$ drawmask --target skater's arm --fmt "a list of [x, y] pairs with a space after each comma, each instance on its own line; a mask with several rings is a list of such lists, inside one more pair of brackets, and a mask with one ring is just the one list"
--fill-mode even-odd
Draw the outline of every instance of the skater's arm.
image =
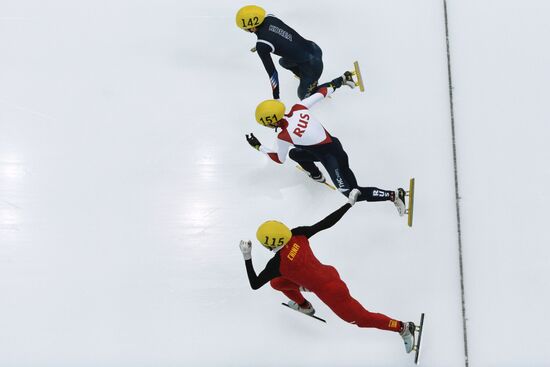
[[258, 40], [256, 47], [257, 52], [270, 79], [270, 83], [272, 88], [273, 98], [275, 99], [279, 99], [279, 87], [278, 74], [272, 59], [271, 56], [271, 52], [274, 52], [274, 48], [272, 44], [266, 41], [262, 40]]
[[248, 277], [251, 288], [255, 290], [260, 288], [272, 279], [280, 276], [281, 275], [279, 271], [280, 258], [277, 253], [267, 264], [265, 269], [258, 275], [256, 275], [251, 259], [245, 260], [245, 263]]
[[285, 162], [288, 152], [291, 146], [292, 145], [288, 142], [277, 138], [275, 151], [267, 148], [260, 144], [259, 151], [260, 151], [268, 156], [272, 160], [277, 163], [281, 164]]
[[311, 226], [307, 226], [299, 227], [292, 229], [292, 235], [303, 235], [309, 238], [321, 231], [329, 228], [336, 224], [353, 205], [349, 203], [347, 203], [335, 211], [319, 222]]
[[276, 144], [275, 150], [270, 149], [261, 144], [259, 140], [251, 133], [246, 135], [247, 142], [255, 149], [265, 154], [272, 160], [277, 163], [282, 164], [285, 160], [289, 150], [292, 145], [289, 141], [283, 140], [278, 138]]

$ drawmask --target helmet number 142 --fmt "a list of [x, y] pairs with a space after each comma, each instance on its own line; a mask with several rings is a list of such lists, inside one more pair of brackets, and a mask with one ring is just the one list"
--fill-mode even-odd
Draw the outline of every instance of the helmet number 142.
[[245, 19], [241, 19], [243, 27], [252, 27], [257, 26], [260, 24], [259, 19], [258, 17], [252, 17], [254, 18], [249, 18], [247, 23], [246, 24]]

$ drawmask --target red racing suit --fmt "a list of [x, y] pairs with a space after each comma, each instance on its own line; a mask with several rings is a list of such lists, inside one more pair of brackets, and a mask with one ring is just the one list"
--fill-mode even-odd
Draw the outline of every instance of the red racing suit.
[[269, 281], [273, 288], [282, 292], [289, 298], [299, 304], [303, 304], [305, 299], [298, 288], [301, 286], [316, 294], [331, 310], [343, 320], [361, 327], [372, 327], [385, 330], [400, 331], [402, 323], [383, 314], [369, 312], [355, 299], [351, 295], [346, 285], [341, 279], [336, 269], [332, 266], [323, 264], [315, 257], [309, 244], [308, 238], [319, 231], [328, 228], [338, 221], [352, 205], [346, 204], [320, 222], [310, 227], [299, 227], [292, 230], [293, 235], [287, 244], [282, 247], [268, 263], [265, 269], [257, 277], [254, 271], [251, 260], [246, 260], [247, 272], [252, 289], [257, 289]]

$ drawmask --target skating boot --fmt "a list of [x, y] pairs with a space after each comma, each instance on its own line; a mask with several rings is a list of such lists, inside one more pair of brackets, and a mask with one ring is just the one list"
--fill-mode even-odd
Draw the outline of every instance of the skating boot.
[[400, 188], [398, 188], [394, 193], [393, 198], [393, 202], [396, 207], [398, 212], [400, 216], [402, 216], [406, 213], [405, 194], [406, 194], [404, 189]]
[[415, 335], [414, 335], [416, 327], [414, 323], [412, 322], [403, 322], [403, 328], [400, 332], [401, 338], [402, 336], [405, 346], [406, 352], [409, 353], [412, 351], [415, 344]]
[[315, 311], [313, 307], [310, 302], [306, 300], [303, 305], [299, 305], [295, 302], [291, 300], [286, 304], [293, 309], [308, 315], [314, 315]]
[[335, 89], [339, 88], [344, 85], [346, 85], [353, 89], [356, 85], [355, 81], [353, 79], [353, 72], [349, 71], [346, 71], [343, 75], [331, 81], [330, 83], [324, 84], [321, 86], [327, 86], [327, 85]]
[[326, 180], [323, 174], [320, 171], [318, 175], [315, 175], [315, 176], [308, 172], [307, 172], [309, 177], [313, 179], [315, 181], [321, 183], [325, 183], [326, 181]]
[[343, 76], [343, 83], [341, 84], [344, 84], [348, 86], [353, 89], [356, 85], [356, 83], [353, 78], [354, 73], [350, 71], [346, 71]]
[[361, 191], [357, 189], [354, 189], [349, 193], [348, 198], [348, 203], [352, 205], [352, 206], [356, 203], [358, 198], [361, 194]]

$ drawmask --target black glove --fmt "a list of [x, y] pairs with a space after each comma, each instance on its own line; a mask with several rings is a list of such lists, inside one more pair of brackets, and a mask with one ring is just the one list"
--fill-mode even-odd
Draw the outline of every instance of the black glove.
[[247, 142], [254, 148], [257, 150], [259, 150], [259, 148], [261, 145], [260, 141], [251, 133], [250, 135], [246, 135]]

